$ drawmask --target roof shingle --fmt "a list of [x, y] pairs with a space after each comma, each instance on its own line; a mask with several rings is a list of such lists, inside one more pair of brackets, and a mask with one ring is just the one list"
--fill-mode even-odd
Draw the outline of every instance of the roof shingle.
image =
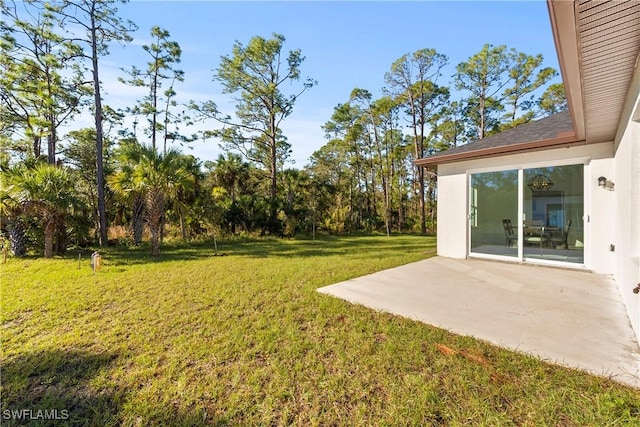
[[[498, 149], [504, 147], [503, 153], [507, 151], [509, 146], [525, 143], [534, 143], [537, 141], [547, 141], [562, 137], [563, 132], [566, 135], [573, 132], [573, 126], [569, 111], [564, 111], [541, 119], [536, 121], [526, 123], [500, 133], [459, 146], [424, 158], [415, 162], [418, 164], [437, 164], [439, 158], [451, 158], [455, 156], [456, 160], [461, 160], [467, 157], [490, 157], [496, 154], [493, 149]], [[486, 151], [486, 156], [481, 153]], [[464, 155], [468, 152], [468, 156]]]

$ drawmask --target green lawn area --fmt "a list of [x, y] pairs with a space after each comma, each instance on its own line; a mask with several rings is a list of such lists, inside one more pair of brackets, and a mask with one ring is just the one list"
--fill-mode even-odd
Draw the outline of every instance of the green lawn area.
[[104, 268], [93, 275], [86, 252], [78, 269], [78, 252], [56, 259], [10, 259], [2, 267], [2, 416], [9, 409], [67, 409], [70, 425], [346, 425], [551, 425], [574, 426], [637, 425], [640, 415], [640, 393], [606, 379], [552, 365], [420, 323], [360, 307], [316, 292], [319, 287], [425, 258], [432, 255], [436, 241], [430, 236], [366, 236], [301, 240], [246, 240], [220, 243], [221, 256], [213, 256], [212, 244], [165, 245], [158, 260], [147, 256], [148, 248], [136, 250], [110, 249], [104, 252]]

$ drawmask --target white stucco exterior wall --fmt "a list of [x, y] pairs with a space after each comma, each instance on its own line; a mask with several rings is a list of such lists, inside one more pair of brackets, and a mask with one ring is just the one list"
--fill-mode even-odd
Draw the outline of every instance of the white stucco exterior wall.
[[437, 251], [438, 255], [452, 258], [466, 258], [467, 254], [467, 220], [468, 208], [467, 197], [468, 187], [466, 174], [454, 171], [450, 171], [444, 175], [441, 175], [443, 166], [445, 170], [449, 169], [446, 164], [438, 168], [438, 193], [437, 226]]
[[616, 192], [598, 186], [598, 178], [603, 176], [614, 183], [614, 160], [612, 157], [603, 159], [593, 159], [587, 169], [585, 177], [588, 191], [585, 196], [591, 200], [585, 200], [586, 208], [585, 213], [589, 213], [589, 230], [591, 234], [589, 256], [585, 261], [587, 267], [595, 272], [603, 274], [614, 274], [615, 252], [611, 250], [611, 245], [616, 245], [616, 237], [614, 231], [615, 218], [617, 211], [615, 204]]
[[627, 311], [632, 325], [640, 342], [640, 294], [633, 294], [633, 288], [640, 284], [640, 92], [640, 72], [636, 72], [635, 92], [629, 92], [634, 95], [627, 100], [632, 103], [632, 112], [622, 124], [618, 134], [619, 138], [615, 154], [615, 189], [616, 201], [615, 206], [616, 212], [615, 223], [616, 247], [615, 269], [614, 276]]
[[589, 225], [585, 231], [585, 264], [587, 268], [602, 274], [614, 274], [615, 252], [610, 252], [610, 245], [616, 243], [613, 237], [613, 225], [615, 216], [615, 192], [601, 189], [596, 181], [599, 176], [614, 177], [614, 144], [612, 142], [509, 155], [438, 165], [438, 213], [437, 250], [439, 255], [454, 258], [467, 258], [468, 251], [468, 174], [482, 171], [526, 168], [551, 164], [586, 163], [587, 167], [585, 173], [585, 215], [589, 215]]

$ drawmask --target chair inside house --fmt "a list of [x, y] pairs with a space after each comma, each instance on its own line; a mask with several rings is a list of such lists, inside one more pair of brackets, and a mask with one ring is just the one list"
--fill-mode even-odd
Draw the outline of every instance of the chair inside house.
[[513, 243], [513, 242], [517, 242], [518, 237], [514, 230], [510, 219], [503, 219], [502, 221], [505, 234], [505, 246], [510, 247], [512, 247]]
[[572, 224], [572, 220], [568, 220], [566, 227], [564, 227], [560, 235], [553, 235], [550, 239], [552, 244], [555, 249], [559, 244], [563, 246], [564, 249], [569, 249], [568, 242], [568, 237], [570, 229]]
[[543, 222], [538, 220], [532, 221], [525, 221], [523, 228], [524, 228], [523, 233], [524, 244], [527, 246], [538, 246], [542, 249], [543, 245], [547, 245], [549, 235], [546, 230]]

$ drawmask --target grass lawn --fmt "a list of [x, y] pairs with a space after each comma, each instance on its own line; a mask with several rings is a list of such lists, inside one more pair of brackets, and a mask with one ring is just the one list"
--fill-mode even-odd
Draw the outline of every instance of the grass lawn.
[[2, 418], [12, 409], [68, 410], [69, 425], [348, 425], [550, 425], [575, 426], [637, 425], [640, 421], [640, 392], [602, 378], [556, 366], [413, 321], [363, 308], [316, 292], [319, 287], [425, 258], [434, 251], [435, 239], [416, 236], [366, 237], [325, 238], [317, 241], [291, 240], [246, 240], [219, 244], [223, 256], [212, 257], [212, 245], [164, 246], [159, 260], [150, 259], [147, 249], [134, 250], [110, 249], [104, 252], [104, 266], [98, 274], [92, 274], [86, 252], [78, 269], [78, 252], [56, 259], [10, 259], [1, 268], [2, 290]]

